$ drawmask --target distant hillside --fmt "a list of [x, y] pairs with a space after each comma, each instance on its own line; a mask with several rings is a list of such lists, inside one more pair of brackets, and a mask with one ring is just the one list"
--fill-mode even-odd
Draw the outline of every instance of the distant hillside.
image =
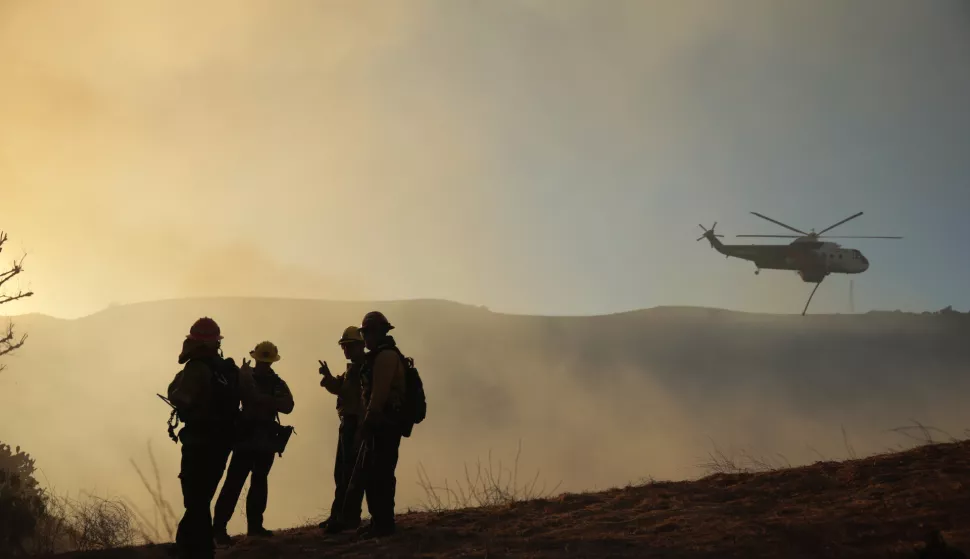
[[[940, 532], [946, 546], [970, 550], [970, 494], [964, 489], [970, 485], [970, 442], [925, 447], [902, 453], [844, 462], [822, 462], [806, 467], [754, 474], [720, 474], [692, 482], [657, 482], [597, 493], [574, 494], [504, 506], [448, 512], [403, 515], [399, 520], [399, 534], [389, 539], [359, 542], [351, 535], [325, 537], [315, 526], [289, 530], [269, 540], [240, 540], [229, 551], [220, 551], [216, 557], [251, 558], [305, 558], [424, 557], [555, 558], [652, 557], [777, 559], [782, 558], [916, 558], [929, 534]], [[64, 559], [166, 559], [165, 546], [66, 555]], [[927, 559], [966, 557], [940, 553], [921, 555]]]
[[336, 342], [342, 329], [377, 307], [396, 325], [395, 336], [421, 369], [429, 399], [428, 418], [403, 445], [399, 473], [400, 507], [419, 506], [426, 495], [416, 483], [419, 464], [436, 483], [463, 477], [465, 466], [491, 457], [510, 469], [518, 441], [523, 441], [519, 475], [530, 477], [538, 471], [550, 487], [561, 481], [563, 490], [596, 489], [650, 476], [669, 479], [692, 478], [715, 444], [724, 452], [760, 454], [787, 465], [908, 446], [913, 431], [889, 431], [915, 420], [935, 428], [933, 437], [961, 436], [970, 423], [965, 399], [970, 387], [970, 322], [965, 314], [764, 315], [698, 308], [658, 308], [592, 317], [539, 317], [494, 313], [483, 308], [433, 300], [375, 303], [233, 298], [166, 301], [114, 307], [80, 320], [61, 320], [35, 315], [18, 317], [18, 328], [31, 335], [25, 348], [6, 362], [9, 368], [0, 378], [0, 440], [27, 447], [50, 482], [60, 490], [123, 494], [136, 500], [147, 498], [128, 459], [147, 467], [146, 443], [151, 438], [167, 496], [178, 504], [178, 448], [165, 435], [168, 408], [157, 398], [179, 367], [175, 359], [188, 326], [200, 315], [213, 316], [223, 326], [226, 353], [239, 359], [263, 338], [276, 341], [284, 358], [276, 368], [296, 393], [296, 409], [286, 420], [298, 429], [289, 449], [273, 468], [267, 524], [287, 527], [324, 514], [332, 495], [332, 458], [337, 424], [333, 398], [318, 386], [317, 359], [339, 370], [343, 359]]

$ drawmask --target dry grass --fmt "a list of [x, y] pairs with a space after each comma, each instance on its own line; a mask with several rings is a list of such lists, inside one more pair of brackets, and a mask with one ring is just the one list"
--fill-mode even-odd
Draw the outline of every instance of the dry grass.
[[784, 468], [791, 468], [791, 463], [782, 453], [768, 456], [755, 456], [744, 450], [729, 454], [722, 450], [712, 443], [714, 447], [708, 454], [707, 460], [697, 465], [704, 471], [705, 475], [766, 472]]
[[129, 461], [138, 475], [145, 489], [152, 499], [153, 507], [150, 515], [143, 512], [129, 499], [125, 499], [133, 513], [139, 535], [146, 543], [158, 543], [174, 541], [179, 518], [171, 504], [163, 495], [160, 471], [149, 441], [147, 447], [149, 460], [152, 470], [152, 478], [151, 483], [133, 458]]
[[160, 472], [150, 445], [148, 451], [152, 474], [151, 482], [134, 460], [130, 462], [139, 476], [154, 505], [151, 514], [143, 513], [130, 499], [104, 498], [82, 492], [76, 497], [58, 496], [52, 487], [45, 492], [46, 515], [39, 519], [36, 532], [27, 547], [33, 556], [44, 556], [72, 551], [87, 551], [112, 549], [145, 544], [156, 544], [174, 540], [178, 518], [172, 506], [162, 495]]
[[122, 500], [104, 498], [82, 493], [77, 497], [57, 496], [51, 491], [45, 494], [45, 514], [37, 519], [36, 533], [24, 544], [32, 556], [44, 556], [71, 551], [106, 550], [148, 542], [139, 539], [132, 511]]
[[[420, 484], [427, 496], [422, 511], [399, 515], [399, 534], [393, 538], [360, 543], [351, 535], [326, 538], [309, 520], [301, 527], [283, 531], [269, 541], [244, 538], [234, 547], [219, 553], [227, 559], [291, 557], [295, 559], [386, 557], [591, 557], [775, 558], [780, 557], [914, 557], [914, 548], [941, 535], [948, 542], [963, 547], [970, 545], [970, 456], [970, 441], [938, 443], [938, 438], [954, 439], [943, 431], [917, 423], [892, 430], [915, 444], [913, 449], [840, 462], [824, 461], [794, 469], [783, 455], [764, 457], [745, 452], [731, 454], [716, 448], [708, 456], [706, 477], [695, 481], [646, 483], [598, 493], [566, 494], [553, 498], [539, 483], [539, 471], [522, 484], [518, 477], [521, 443], [510, 468], [492, 459], [466, 470], [464, 479], [438, 487], [431, 484], [423, 467], [419, 466]], [[159, 546], [125, 549], [123, 555], [84, 555], [93, 558], [162, 559], [166, 554]], [[156, 465], [154, 484], [144, 483], [156, 500], [157, 518], [171, 508], [161, 497]], [[842, 430], [847, 455], [856, 455], [846, 431]]]
[[105, 499], [91, 495], [86, 495], [80, 499], [63, 501], [59, 516], [66, 520], [67, 533], [74, 549], [83, 551], [88, 550], [102, 550], [128, 546], [137, 544], [135, 523], [133, 513], [126, 504], [118, 500]]
[[488, 463], [484, 465], [478, 459], [473, 476], [466, 463], [464, 470], [464, 480], [455, 480], [453, 484], [446, 479], [443, 486], [436, 486], [431, 482], [423, 465], [419, 463], [418, 470], [419, 484], [426, 494], [420, 509], [429, 512], [438, 512], [475, 507], [507, 506], [515, 503], [548, 497], [560, 487], [561, 482], [550, 490], [539, 486], [540, 470], [530, 480], [520, 485], [518, 475], [522, 448], [520, 440], [512, 467], [508, 469], [504, 468], [500, 460], [496, 465], [489, 450]]
[[[304, 559], [386, 557], [419, 557], [433, 559], [457, 557], [524, 558], [611, 557], [712, 559], [733, 557], [750, 559], [863, 557], [914, 558], [914, 551], [930, 534], [941, 533], [947, 542], [965, 549], [970, 540], [970, 441], [919, 446], [908, 451], [841, 462], [821, 462], [808, 466], [755, 473], [714, 474], [696, 481], [660, 482], [597, 493], [565, 495], [516, 503], [514, 507], [497, 506], [438, 512], [419, 512], [400, 515], [397, 536], [374, 541], [355, 541], [354, 536], [326, 537], [314, 527], [283, 531], [270, 540], [242, 539], [235, 547], [219, 553], [222, 559], [273, 558]], [[89, 558], [163, 559], [166, 553], [155, 546], [114, 555], [99, 552]]]

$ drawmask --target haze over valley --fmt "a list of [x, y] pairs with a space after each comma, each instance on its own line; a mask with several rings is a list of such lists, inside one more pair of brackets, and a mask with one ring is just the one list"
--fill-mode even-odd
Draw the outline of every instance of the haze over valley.
[[[273, 472], [266, 525], [280, 528], [323, 516], [333, 494], [332, 468], [337, 423], [333, 397], [318, 386], [317, 358], [342, 371], [343, 358], [335, 342], [343, 328], [373, 308], [382, 309], [397, 327], [395, 337], [423, 372], [429, 404], [429, 417], [402, 446], [398, 477], [398, 508], [420, 507], [426, 496], [417, 479], [419, 463], [436, 486], [465, 479], [465, 467], [492, 456], [494, 468], [511, 469], [520, 439], [519, 483], [528, 483], [539, 471], [540, 483], [557, 492], [606, 488], [645, 478], [680, 479], [699, 477], [715, 448], [745, 464], [744, 454], [779, 465], [843, 458], [912, 445], [914, 440], [890, 429], [913, 425], [911, 419], [961, 438], [970, 421], [963, 397], [970, 385], [965, 373], [970, 362], [968, 315], [919, 315], [900, 313], [805, 316], [750, 314], [711, 309], [664, 307], [603, 316], [557, 317], [508, 315], [446, 301], [336, 302], [309, 300], [224, 298], [176, 300], [117, 306], [81, 319], [67, 320], [38, 315], [16, 317], [17, 328], [30, 333], [29, 343], [8, 359], [0, 405], [5, 442], [28, 445], [47, 481], [58, 491], [127, 497], [148, 511], [152, 505], [128, 459], [150, 472], [147, 449], [149, 440], [159, 463], [165, 497], [178, 504], [178, 447], [166, 437], [167, 407], [158, 397], [179, 367], [175, 360], [188, 325], [200, 315], [214, 316], [223, 327], [225, 353], [238, 361], [258, 342], [268, 338], [279, 345], [283, 360], [275, 367], [295, 392], [296, 408], [284, 421], [298, 430]], [[241, 527], [239, 514], [230, 527]]]

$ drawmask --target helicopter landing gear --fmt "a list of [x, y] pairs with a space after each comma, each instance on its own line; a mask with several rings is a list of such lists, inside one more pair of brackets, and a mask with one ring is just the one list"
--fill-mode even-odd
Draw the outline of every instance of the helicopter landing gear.
[[756, 270], [754, 272], [755, 275], [759, 275], [760, 273], [760, 268], [756, 268]]

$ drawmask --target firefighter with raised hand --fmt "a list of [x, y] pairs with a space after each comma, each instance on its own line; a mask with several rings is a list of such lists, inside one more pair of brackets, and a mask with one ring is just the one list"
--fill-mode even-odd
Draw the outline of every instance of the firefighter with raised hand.
[[358, 434], [359, 438], [367, 447], [364, 482], [367, 504], [372, 520], [368, 526], [360, 530], [361, 539], [393, 535], [395, 529], [394, 510], [396, 486], [395, 472], [402, 436], [401, 413], [406, 393], [406, 373], [403, 360], [394, 340], [388, 333], [394, 328], [382, 313], [374, 311], [366, 314], [361, 323], [360, 331], [368, 351], [361, 373], [361, 386], [364, 409], [364, 415]]
[[176, 548], [180, 559], [212, 559], [215, 554], [210, 506], [230, 454], [240, 402], [238, 381], [239, 369], [232, 360], [221, 356], [221, 330], [212, 318], [204, 317], [194, 323], [184, 341], [178, 361], [184, 366], [168, 387], [168, 397], [184, 425], [178, 434], [182, 452], [180, 478], [185, 511], [178, 525], [176, 536]]
[[274, 534], [263, 526], [263, 518], [268, 498], [268, 477], [278, 450], [275, 439], [276, 421], [279, 413], [290, 414], [294, 407], [293, 396], [286, 382], [273, 370], [272, 365], [281, 359], [277, 346], [269, 341], [262, 341], [249, 354], [255, 361], [255, 367], [250, 367], [248, 360], [244, 360], [240, 373], [240, 393], [242, 408], [238, 424], [237, 437], [225, 481], [215, 506], [214, 531], [216, 542], [223, 545], [229, 545], [233, 542], [226, 531], [247, 477], [250, 477], [250, 486], [246, 501], [247, 536], [268, 537]]
[[328, 533], [335, 534], [348, 529], [355, 529], [359, 526], [363, 496], [363, 491], [356, 487], [348, 493], [348, 489], [359, 449], [357, 434], [362, 408], [360, 372], [366, 356], [364, 341], [357, 326], [349, 326], [344, 331], [338, 342], [348, 362], [344, 373], [336, 376], [332, 375], [326, 362], [320, 361], [321, 386], [337, 397], [336, 407], [340, 422], [334, 470], [335, 490], [329, 518], [318, 525]]

